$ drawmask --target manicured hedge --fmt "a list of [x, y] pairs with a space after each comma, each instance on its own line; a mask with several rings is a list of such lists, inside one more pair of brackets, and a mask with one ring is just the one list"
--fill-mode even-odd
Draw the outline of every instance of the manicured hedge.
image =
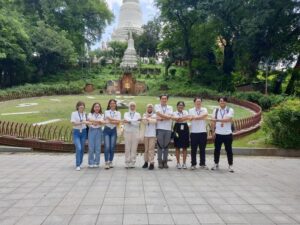
[[287, 96], [277, 95], [265, 95], [259, 92], [238, 92], [233, 95], [233, 96], [239, 99], [244, 100], [250, 101], [256, 103], [261, 106], [264, 111], [268, 111], [269, 110], [273, 107], [278, 105], [283, 102], [287, 100], [288, 98]]
[[53, 95], [63, 95], [78, 94], [82, 94], [84, 91], [84, 86], [80, 83], [76, 82], [72, 82], [68, 84], [54, 84], [50, 85], [44, 84], [27, 84], [23, 86], [16, 87], [3, 90], [0, 91], [0, 100], [3, 100], [15, 98], [43, 96], [48, 95], [48, 96]]
[[266, 134], [269, 135], [270, 142], [273, 144], [283, 148], [289, 148], [300, 149], [300, 99], [291, 99], [273, 108], [264, 118], [264, 123], [263, 128]]

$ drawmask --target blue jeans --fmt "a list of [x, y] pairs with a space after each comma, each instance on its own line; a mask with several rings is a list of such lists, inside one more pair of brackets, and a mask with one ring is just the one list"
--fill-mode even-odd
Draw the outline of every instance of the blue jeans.
[[85, 149], [85, 145], [87, 134], [87, 130], [85, 129], [84, 128], [80, 134], [80, 129], [73, 129], [73, 142], [75, 146], [76, 154], [76, 167], [82, 166], [81, 165], [83, 161], [83, 158]]
[[117, 135], [117, 131], [116, 127], [112, 129], [108, 127], [105, 127], [104, 130], [104, 148], [105, 158], [105, 162], [112, 162], [114, 157], [115, 147], [116, 149]]
[[89, 129], [88, 140], [89, 148], [89, 152], [88, 161], [89, 165], [99, 165], [100, 163], [101, 146], [102, 142], [102, 128], [94, 128], [90, 127]]

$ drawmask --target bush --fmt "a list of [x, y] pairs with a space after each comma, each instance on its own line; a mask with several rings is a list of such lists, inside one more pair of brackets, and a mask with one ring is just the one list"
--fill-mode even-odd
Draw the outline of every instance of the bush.
[[300, 140], [299, 136], [300, 132], [300, 99], [290, 99], [274, 108], [270, 112], [265, 115], [263, 129], [269, 137], [271, 143], [280, 147], [287, 148], [291, 148], [300, 149]]
[[72, 82], [68, 84], [66, 83], [65, 83], [49, 85], [43, 84], [25, 84], [27, 85], [11, 88], [10, 88], [0, 92], [0, 100], [6, 100], [10, 99], [19, 98], [33, 97], [40, 96], [63, 95], [78, 94], [82, 94], [84, 85], [82, 82]]
[[272, 102], [270, 97], [266, 96], [261, 96], [263, 97], [259, 98], [258, 103], [264, 111], [270, 109], [272, 106]]
[[238, 92], [234, 94], [234, 97], [238, 98], [238, 99], [250, 101], [256, 103], [261, 106], [264, 111], [268, 111], [271, 108], [278, 105], [279, 104], [288, 99], [288, 97], [280, 95], [265, 95], [259, 92]]

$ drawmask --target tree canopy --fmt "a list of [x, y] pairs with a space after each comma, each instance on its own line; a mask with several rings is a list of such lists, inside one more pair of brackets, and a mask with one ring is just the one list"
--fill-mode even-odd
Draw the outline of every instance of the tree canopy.
[[85, 55], [85, 45], [90, 46], [101, 38], [105, 27], [111, 22], [113, 17], [104, 0], [4, 0], [0, 0], [0, 68], [1, 82], [0, 86], [11, 86], [26, 82], [34, 82], [39, 80], [39, 77], [65, 69], [77, 62], [79, 57]]

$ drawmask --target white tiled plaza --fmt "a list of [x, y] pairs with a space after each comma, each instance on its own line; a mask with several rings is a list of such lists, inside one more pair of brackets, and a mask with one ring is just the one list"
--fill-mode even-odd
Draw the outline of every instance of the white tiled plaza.
[[[167, 225], [178, 224], [186, 225], [191, 224], [255, 224], [259, 225], [272, 224], [300, 224], [300, 159], [293, 158], [257, 157], [235, 157], [235, 168], [236, 172], [232, 174], [227, 171], [226, 158], [221, 158], [221, 171], [185, 170], [175, 170], [175, 159], [171, 155], [170, 169], [149, 171], [141, 169], [143, 158], [139, 155], [136, 169], [124, 170], [124, 158], [122, 154], [116, 155], [115, 168], [107, 171], [102, 168], [98, 169], [90, 169], [86, 167], [87, 158], [85, 154], [85, 167], [79, 172], [74, 170], [74, 154], [26, 153], [0, 153], [0, 225], [7, 225], [13, 224], [22, 225], [64, 225], [68, 224], [89, 225], [107, 225], [111, 224], [122, 225], [163, 224]], [[208, 165], [212, 166], [212, 156], [208, 156]]]

